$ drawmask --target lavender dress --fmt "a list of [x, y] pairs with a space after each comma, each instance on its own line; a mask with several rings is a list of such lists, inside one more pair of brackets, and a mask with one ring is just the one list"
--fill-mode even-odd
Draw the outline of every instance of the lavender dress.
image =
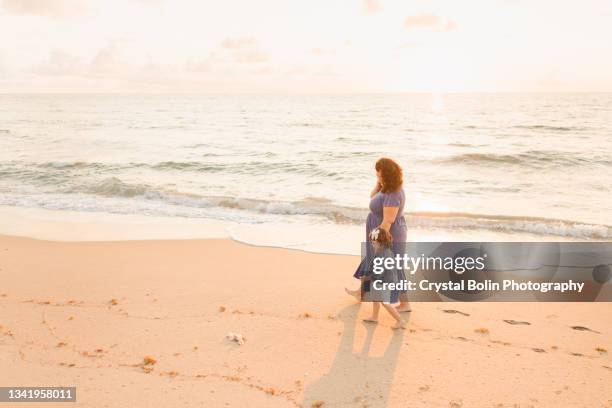
[[[406, 250], [406, 246], [407, 228], [405, 219], [403, 215], [403, 211], [405, 203], [405, 194], [403, 188], [400, 188], [394, 192], [388, 193], [377, 192], [372, 198], [369, 205], [370, 211], [366, 220], [366, 233], [365, 242], [369, 242], [369, 235], [372, 230], [379, 226], [383, 219], [383, 207], [398, 207], [398, 212], [394, 222], [391, 224], [390, 231], [393, 238], [393, 245], [391, 249], [393, 253], [403, 255]], [[369, 264], [369, 257], [365, 256], [354, 274], [355, 278], [359, 279], [365, 274]], [[368, 252], [370, 254], [371, 248]]]

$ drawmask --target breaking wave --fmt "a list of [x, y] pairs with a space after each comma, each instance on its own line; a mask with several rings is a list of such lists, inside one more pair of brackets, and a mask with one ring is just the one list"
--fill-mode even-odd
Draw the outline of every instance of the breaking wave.
[[[145, 184], [134, 184], [126, 183], [115, 177], [111, 177], [92, 185], [76, 187], [65, 193], [83, 193], [108, 197], [121, 197], [148, 200], [185, 207], [215, 209], [214, 208], [239, 210], [255, 214], [289, 215], [302, 215], [319, 217], [338, 224], [360, 224], [364, 222], [368, 212], [363, 208], [337, 205], [330, 200], [319, 197], [309, 197], [295, 201], [268, 200], [256, 198], [221, 196], [205, 196], [164, 189], [157, 189]], [[460, 212], [407, 212], [405, 216], [409, 228], [463, 229], [468, 230], [481, 230], [528, 233], [537, 235], [597, 239], [612, 239], [612, 226], [586, 223], [575, 221], [540, 217], [466, 213]]]
[[537, 168], [547, 168], [553, 166], [576, 166], [599, 165], [612, 165], [612, 160], [608, 158], [600, 156], [594, 156], [584, 157], [579, 155], [563, 152], [532, 150], [514, 154], [478, 153], [468, 153], [455, 155], [433, 160], [439, 163], [450, 164], [485, 165], [500, 164], [516, 165], [527, 166]]

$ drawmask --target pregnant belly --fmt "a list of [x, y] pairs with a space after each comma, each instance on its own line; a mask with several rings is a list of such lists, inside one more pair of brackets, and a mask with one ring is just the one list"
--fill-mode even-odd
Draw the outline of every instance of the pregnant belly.
[[[400, 235], [405, 236], [406, 230], [406, 221], [403, 215], [397, 218], [391, 225], [390, 231], [394, 237], [399, 233]], [[366, 233], [369, 234], [369, 232], [379, 226], [383, 222], [383, 217], [379, 216], [374, 213], [370, 212], [368, 215], [366, 222]]]

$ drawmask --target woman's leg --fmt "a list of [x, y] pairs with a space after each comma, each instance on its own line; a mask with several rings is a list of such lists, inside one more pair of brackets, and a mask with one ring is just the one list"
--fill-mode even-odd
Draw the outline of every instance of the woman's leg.
[[350, 289], [345, 287], [345, 292], [349, 295], [354, 297], [357, 301], [361, 301], [361, 289], [351, 290]]
[[[391, 233], [393, 234], [394, 240], [393, 250], [394, 254], [399, 255], [403, 257], [407, 252], [406, 243], [407, 230], [406, 227], [405, 222], [401, 222], [396, 225], [393, 225]], [[400, 313], [411, 312], [411, 307], [408, 298], [407, 292], [402, 292], [399, 297], [400, 303], [395, 310]], [[402, 271], [402, 279], [406, 279], [405, 271]]]
[[373, 309], [372, 314], [373, 315], [369, 318], [363, 319], [364, 322], [377, 323], [378, 321], [379, 312], [380, 308], [380, 302], [372, 302]]
[[388, 312], [396, 319], [396, 325], [392, 327], [395, 329], [406, 329], [407, 327], [407, 322], [403, 320], [403, 319], [399, 313], [396, 309], [396, 308], [389, 304], [383, 303], [383, 305]]
[[357, 301], [361, 301], [362, 290], [363, 284], [363, 278], [361, 278], [360, 281], [360, 285], [358, 289], [352, 290], [348, 288], [345, 287], [345, 292], [349, 295], [354, 297]]
[[411, 306], [409, 301], [408, 300], [407, 292], [401, 292], [399, 300], [400, 300], [400, 304], [396, 307], [397, 312], [402, 313], [407, 312], [411, 312]]

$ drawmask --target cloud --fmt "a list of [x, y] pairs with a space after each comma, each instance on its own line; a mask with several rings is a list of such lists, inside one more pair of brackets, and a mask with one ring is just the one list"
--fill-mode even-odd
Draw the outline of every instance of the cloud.
[[[180, 86], [185, 71], [182, 64], [165, 64], [155, 61], [150, 55], [134, 53], [134, 47], [129, 39], [120, 38], [112, 41], [87, 57], [80, 57], [58, 49], [53, 49], [42, 63], [22, 72], [23, 76], [12, 81], [12, 87], [28, 87], [37, 91], [60, 91], [64, 92], [120, 89], [132, 91], [143, 90], [153, 87], [163, 92], [172, 90], [174, 86]], [[0, 83], [3, 77], [0, 73]], [[19, 78], [23, 83], [19, 83]]]
[[[7, 13], [11, 14], [27, 16], [56, 17], [72, 17], [82, 15], [87, 9], [86, 0], [0, 0], [0, 5]], [[147, 6], [152, 6], [161, 4], [164, 0], [130, 0]]]
[[91, 58], [78, 57], [70, 54], [65, 51], [58, 49], [51, 50], [46, 61], [32, 68], [31, 72], [44, 76], [59, 76], [98, 77], [112, 77], [125, 75], [133, 71], [139, 67], [139, 64], [129, 64], [124, 61], [124, 42], [121, 40], [114, 40], [106, 46], [102, 48]]
[[435, 15], [429, 14], [422, 14], [417, 16], [410, 16], [405, 19], [404, 26], [406, 29], [421, 28], [434, 28], [440, 24], [440, 17]]
[[189, 59], [186, 64], [186, 68], [188, 71], [199, 72], [211, 72], [214, 68], [220, 64], [227, 62], [227, 59], [222, 56], [219, 52], [214, 51], [204, 58], [205, 59], [197, 60]]
[[294, 66], [287, 70], [283, 73], [287, 76], [295, 77], [296, 76], [302, 76], [308, 73], [309, 73], [309, 68], [303, 65], [294, 65]]
[[445, 26], [444, 29], [444, 31], [453, 31], [457, 29], [458, 28], [458, 24], [456, 22], [452, 21], [448, 21]]
[[328, 55], [332, 55], [336, 53], [336, 49], [332, 48], [326, 48], [316, 47], [311, 50], [312, 54], [319, 56]]
[[404, 22], [404, 27], [409, 30], [418, 29], [429, 29], [446, 32], [455, 30], [458, 28], [458, 24], [454, 21], [450, 20], [445, 21], [440, 17], [436, 15], [430, 14], [419, 14], [421, 15], [411, 16], [407, 17]]
[[233, 57], [235, 62], [240, 63], [247, 63], [245, 64], [268, 62], [269, 58], [268, 54], [265, 52], [257, 50], [242, 50], [239, 52], [235, 52]]
[[116, 41], [103, 48], [95, 55], [90, 64], [91, 72], [99, 74], [113, 74], [121, 71], [125, 64], [122, 61], [122, 54], [120, 44]]
[[268, 66], [264, 66], [262, 67], [253, 69], [251, 72], [252, 74], [261, 75], [267, 75], [273, 73], [273, 71], [272, 67]]
[[[265, 51], [260, 49], [257, 40], [251, 37], [239, 37], [237, 38], [226, 38], [213, 50], [203, 58], [199, 59], [189, 59], [185, 64], [185, 70], [190, 72], [201, 73], [217, 73], [244, 72], [259, 73], [270, 72], [260, 65], [270, 61], [269, 54]], [[248, 68], [237, 68], [238, 65], [255, 66], [257, 67], [250, 71], [244, 71]]]
[[65, 17], [79, 15], [85, 10], [85, 6], [82, 0], [3, 0], [1, 4], [6, 12], [11, 14], [22, 15], [42, 16], [49, 17]]
[[320, 67], [316, 70], [314, 74], [317, 76], [337, 76], [338, 74], [334, 68], [334, 67], [329, 65], [325, 65], [325, 66]]
[[382, 5], [380, 4], [378, 0], [363, 0], [363, 9], [365, 14], [373, 14], [377, 13], [382, 10]]
[[295, 65], [290, 68], [284, 72], [284, 76], [294, 78], [318, 77], [333, 76], [337, 76], [339, 75], [334, 66], [328, 64], [322, 65]]
[[257, 40], [251, 37], [240, 37], [236, 38], [228, 38], [222, 41], [219, 47], [225, 51], [230, 59], [239, 64], [248, 64], [268, 62], [269, 58], [268, 53], [260, 49]]
[[241, 37], [239, 38], [227, 38], [221, 42], [221, 47], [228, 49], [241, 49], [253, 47], [257, 46], [257, 42], [254, 38], [248, 37]]
[[44, 63], [37, 66], [32, 69], [32, 72], [42, 75], [55, 76], [65, 76], [82, 75], [86, 73], [87, 67], [84, 61], [80, 58], [69, 54], [64, 51], [57, 49], [53, 49], [50, 53], [48, 60]]
[[399, 45], [399, 48], [403, 49], [410, 48], [418, 47], [420, 44], [416, 42], [412, 41], [408, 41]]

